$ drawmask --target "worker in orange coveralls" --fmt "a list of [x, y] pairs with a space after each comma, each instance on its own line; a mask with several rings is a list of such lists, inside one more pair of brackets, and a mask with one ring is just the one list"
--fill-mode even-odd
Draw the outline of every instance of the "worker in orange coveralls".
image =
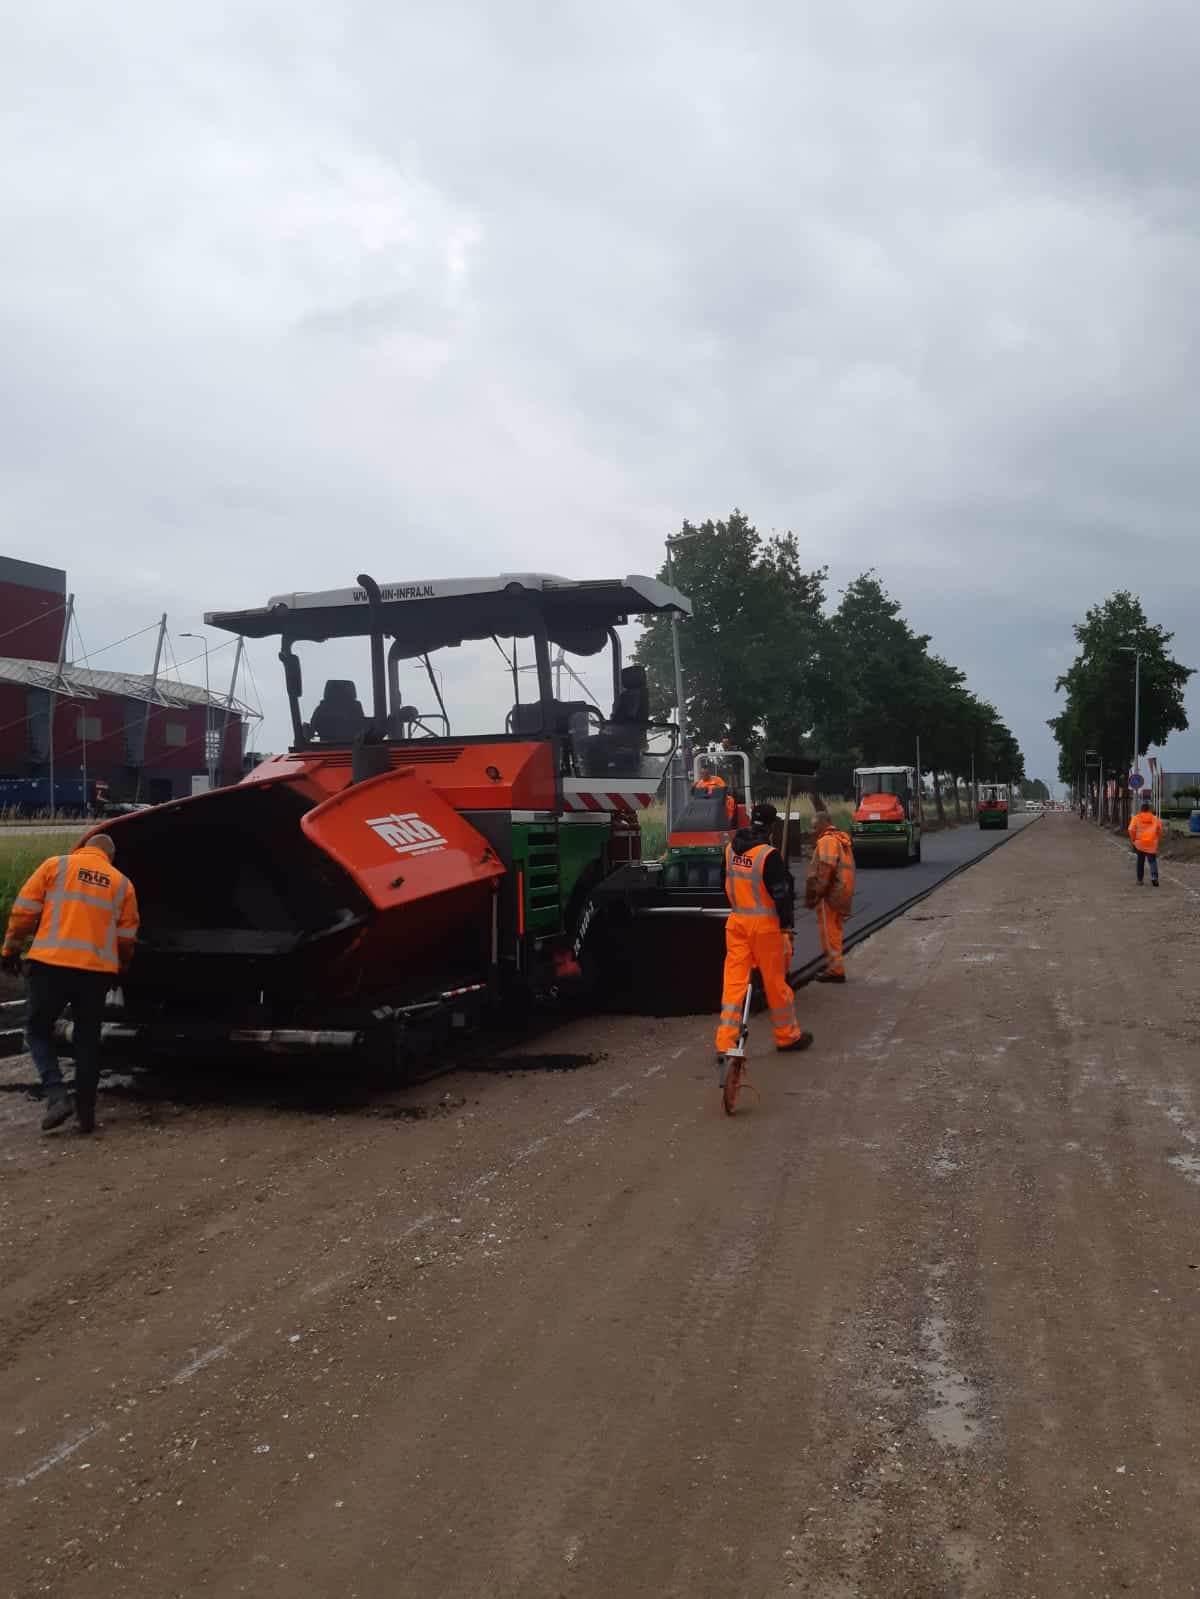
[[736, 802], [733, 795], [728, 790], [724, 779], [712, 770], [702, 768], [701, 773], [693, 785], [693, 793], [706, 795], [723, 793], [728, 824], [732, 828], [736, 815]]
[[719, 1058], [737, 1044], [746, 992], [755, 968], [760, 972], [770, 1012], [776, 1047], [781, 1052], [801, 1051], [812, 1045], [814, 1035], [798, 1027], [792, 989], [786, 980], [792, 953], [791, 931], [794, 907], [794, 883], [783, 858], [768, 840], [778, 813], [773, 805], [763, 803], [753, 807], [750, 829], [739, 829], [726, 850], [724, 884], [731, 911], [726, 923], [726, 951], [721, 1012], [715, 1040]]
[[1131, 819], [1128, 830], [1137, 858], [1137, 882], [1140, 886], [1144, 880], [1144, 869], [1148, 859], [1150, 866], [1152, 887], [1159, 888], [1158, 853], [1164, 829], [1161, 819], [1154, 814], [1150, 800], [1146, 799]]
[[31, 939], [25, 958], [28, 1046], [43, 1085], [47, 1104], [41, 1127], [48, 1132], [64, 1123], [71, 1114], [55, 1047], [55, 1025], [68, 1003], [72, 1011], [75, 1060], [75, 1109], [80, 1132], [94, 1131], [102, 1024], [107, 991], [132, 961], [140, 919], [133, 885], [112, 863], [116, 848], [110, 835], [100, 832], [67, 854], [46, 859], [24, 883], [14, 901], [0, 955], [2, 970], [15, 975], [20, 971], [22, 946]]
[[820, 942], [827, 959], [826, 969], [817, 977], [820, 982], [844, 983], [846, 978], [843, 954], [843, 929], [852, 907], [856, 871], [850, 836], [837, 829], [828, 813], [820, 810], [815, 816], [815, 844], [806, 879], [805, 905], [816, 912]]

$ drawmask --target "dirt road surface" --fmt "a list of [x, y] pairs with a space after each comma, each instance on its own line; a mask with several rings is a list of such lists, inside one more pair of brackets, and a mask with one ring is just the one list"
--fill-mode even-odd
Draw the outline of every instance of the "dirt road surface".
[[[852, 987], [804, 990], [800, 1005], [819, 1042], [804, 1058], [775, 1058], [759, 1024], [753, 1042], [761, 1101], [730, 1121], [719, 1112], [706, 1022], [621, 1019], [579, 1023], [529, 1045], [529, 1059], [399, 1094], [335, 1098], [260, 1078], [238, 1098], [227, 1081], [111, 1084], [99, 1137], [39, 1136], [27, 1061], [5, 1062], [1, 1100], [0, 1593], [84, 1599], [336, 1595], [343, 1599], [869, 1596], [1193, 1594], [1200, 1590], [1200, 1101], [1196, 1086], [1198, 1006], [1191, 954], [1200, 925], [1200, 882], [1181, 867], [1159, 892], [1135, 888], [1128, 855], [1071, 817], [1034, 826], [851, 956]], [[601, 1057], [574, 1070], [548, 1070], [547, 1053]]]

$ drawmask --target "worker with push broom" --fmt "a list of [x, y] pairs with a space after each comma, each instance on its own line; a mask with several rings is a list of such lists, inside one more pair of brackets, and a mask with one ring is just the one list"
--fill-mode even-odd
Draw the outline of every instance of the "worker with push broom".
[[726, 950], [721, 1014], [716, 1034], [718, 1068], [724, 1070], [727, 1056], [743, 1051], [741, 1035], [753, 970], [759, 970], [767, 999], [777, 1051], [804, 1051], [814, 1039], [797, 1024], [793, 992], [786, 979], [791, 961], [794, 883], [782, 856], [769, 841], [778, 813], [773, 805], [761, 802], [752, 809], [750, 829], [739, 829], [725, 853], [725, 892], [731, 908], [726, 924]]
[[826, 958], [826, 966], [816, 979], [822, 982], [845, 983], [846, 977], [843, 955], [843, 929], [852, 907], [856, 871], [850, 835], [836, 828], [828, 812], [820, 809], [815, 815], [815, 843], [806, 879], [805, 903], [808, 908], [815, 910], [821, 946]]

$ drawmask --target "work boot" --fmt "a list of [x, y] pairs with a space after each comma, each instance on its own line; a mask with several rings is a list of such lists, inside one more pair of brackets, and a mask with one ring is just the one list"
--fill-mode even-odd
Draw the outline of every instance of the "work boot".
[[77, 1098], [76, 1110], [79, 1132], [83, 1134], [91, 1134], [95, 1128], [95, 1098], [89, 1099]]
[[802, 1031], [798, 1037], [784, 1046], [777, 1046], [777, 1052], [783, 1053], [803, 1051], [810, 1047], [814, 1041], [814, 1035], [806, 1031]]
[[61, 1088], [49, 1090], [46, 1107], [42, 1118], [41, 1127], [44, 1132], [52, 1131], [63, 1124], [71, 1115], [71, 1107], [65, 1091]]
[[827, 970], [819, 974], [816, 980], [819, 982], [830, 983], [843, 984], [847, 981], [845, 972], [835, 972]]

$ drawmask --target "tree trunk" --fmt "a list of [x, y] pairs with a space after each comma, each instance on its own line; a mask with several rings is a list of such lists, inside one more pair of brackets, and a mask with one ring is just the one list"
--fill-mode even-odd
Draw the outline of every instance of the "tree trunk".
[[956, 822], [961, 824], [962, 820], [962, 814], [960, 788], [960, 783], [957, 775], [954, 779], [953, 795], [956, 814]]
[[939, 774], [935, 768], [932, 774], [935, 804], [939, 823], [944, 826], [946, 821], [945, 813], [940, 783]]

